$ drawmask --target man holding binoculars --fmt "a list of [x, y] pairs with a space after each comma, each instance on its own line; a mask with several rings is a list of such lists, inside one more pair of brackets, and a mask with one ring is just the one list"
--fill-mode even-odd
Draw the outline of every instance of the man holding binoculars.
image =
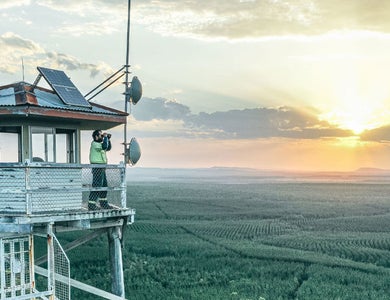
[[[100, 130], [95, 130], [92, 134], [93, 141], [91, 142], [89, 158], [91, 164], [101, 164], [103, 165], [107, 164], [107, 159], [106, 152], [111, 150], [111, 134], [104, 133]], [[107, 197], [107, 190], [104, 191], [91, 191], [89, 197], [88, 208], [89, 210], [108, 209], [114, 208], [108, 204]], [[93, 181], [92, 182], [92, 187], [107, 187], [107, 181], [105, 167], [104, 166], [100, 167], [92, 168]], [[100, 206], [99, 208], [98, 203]]]

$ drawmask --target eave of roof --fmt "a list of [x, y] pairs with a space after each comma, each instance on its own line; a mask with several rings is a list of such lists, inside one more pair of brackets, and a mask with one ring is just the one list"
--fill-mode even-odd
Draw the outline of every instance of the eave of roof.
[[82, 122], [106, 122], [119, 125], [125, 123], [128, 113], [94, 103], [90, 103], [91, 107], [69, 105], [63, 102], [55, 92], [38, 86], [33, 89], [32, 85], [24, 82], [16, 83], [0, 87], [0, 116], [28, 117], [61, 118], [65, 123], [65, 119]]

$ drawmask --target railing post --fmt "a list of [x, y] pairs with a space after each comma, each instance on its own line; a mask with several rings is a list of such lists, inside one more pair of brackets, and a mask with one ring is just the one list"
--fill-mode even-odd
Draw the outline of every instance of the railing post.
[[127, 197], [126, 178], [126, 165], [122, 162], [121, 161], [119, 168], [120, 168], [121, 176], [121, 207], [123, 208], [127, 208]]
[[31, 182], [30, 173], [31, 169], [28, 161], [26, 161], [25, 166], [25, 189], [26, 195], [25, 193], [26, 201], [26, 214], [29, 215], [32, 213], [32, 201], [31, 186]]
[[51, 222], [47, 227], [47, 243], [48, 263], [48, 291], [52, 292], [51, 297], [50, 295], [49, 300], [54, 300], [55, 298], [55, 264], [54, 251], [53, 230], [53, 225]]
[[36, 285], [35, 279], [34, 262], [35, 261], [34, 254], [34, 238], [33, 234], [30, 234], [29, 237], [29, 265], [30, 263], [29, 270], [29, 276], [31, 284], [32, 284], [31, 289], [33, 289], [29, 292], [33, 293], [35, 291]]
[[5, 299], [6, 297], [5, 289], [6, 285], [6, 278], [5, 265], [5, 261], [4, 248], [3, 239], [0, 239], [0, 264], [1, 276], [0, 274], [1, 280], [1, 291], [0, 295], [1, 299]]

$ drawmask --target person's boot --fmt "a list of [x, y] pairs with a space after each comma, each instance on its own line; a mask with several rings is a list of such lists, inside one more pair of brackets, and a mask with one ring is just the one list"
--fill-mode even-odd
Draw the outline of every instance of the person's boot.
[[101, 208], [104, 209], [113, 209], [114, 207], [109, 204], [107, 200], [108, 199], [100, 199], [99, 202]]
[[99, 210], [99, 207], [97, 206], [95, 201], [89, 201], [88, 204], [88, 210]]

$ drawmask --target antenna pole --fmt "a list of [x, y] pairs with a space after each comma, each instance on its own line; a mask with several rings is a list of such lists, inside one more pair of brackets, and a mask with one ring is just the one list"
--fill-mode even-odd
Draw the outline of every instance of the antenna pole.
[[22, 64], [22, 80], [24, 83], [25, 79], [24, 75], [25, 73], [24, 68], [24, 64], [23, 57], [21, 58]]
[[[127, 97], [129, 85], [129, 66], [130, 36], [130, 16], [131, 4], [131, 0], [128, 0], [128, 8], [127, 29], [127, 42], [125, 72], [125, 111], [127, 114], [128, 108], [128, 97]], [[126, 155], [127, 141], [127, 117], [124, 126], [124, 164], [126, 164], [127, 154]]]

